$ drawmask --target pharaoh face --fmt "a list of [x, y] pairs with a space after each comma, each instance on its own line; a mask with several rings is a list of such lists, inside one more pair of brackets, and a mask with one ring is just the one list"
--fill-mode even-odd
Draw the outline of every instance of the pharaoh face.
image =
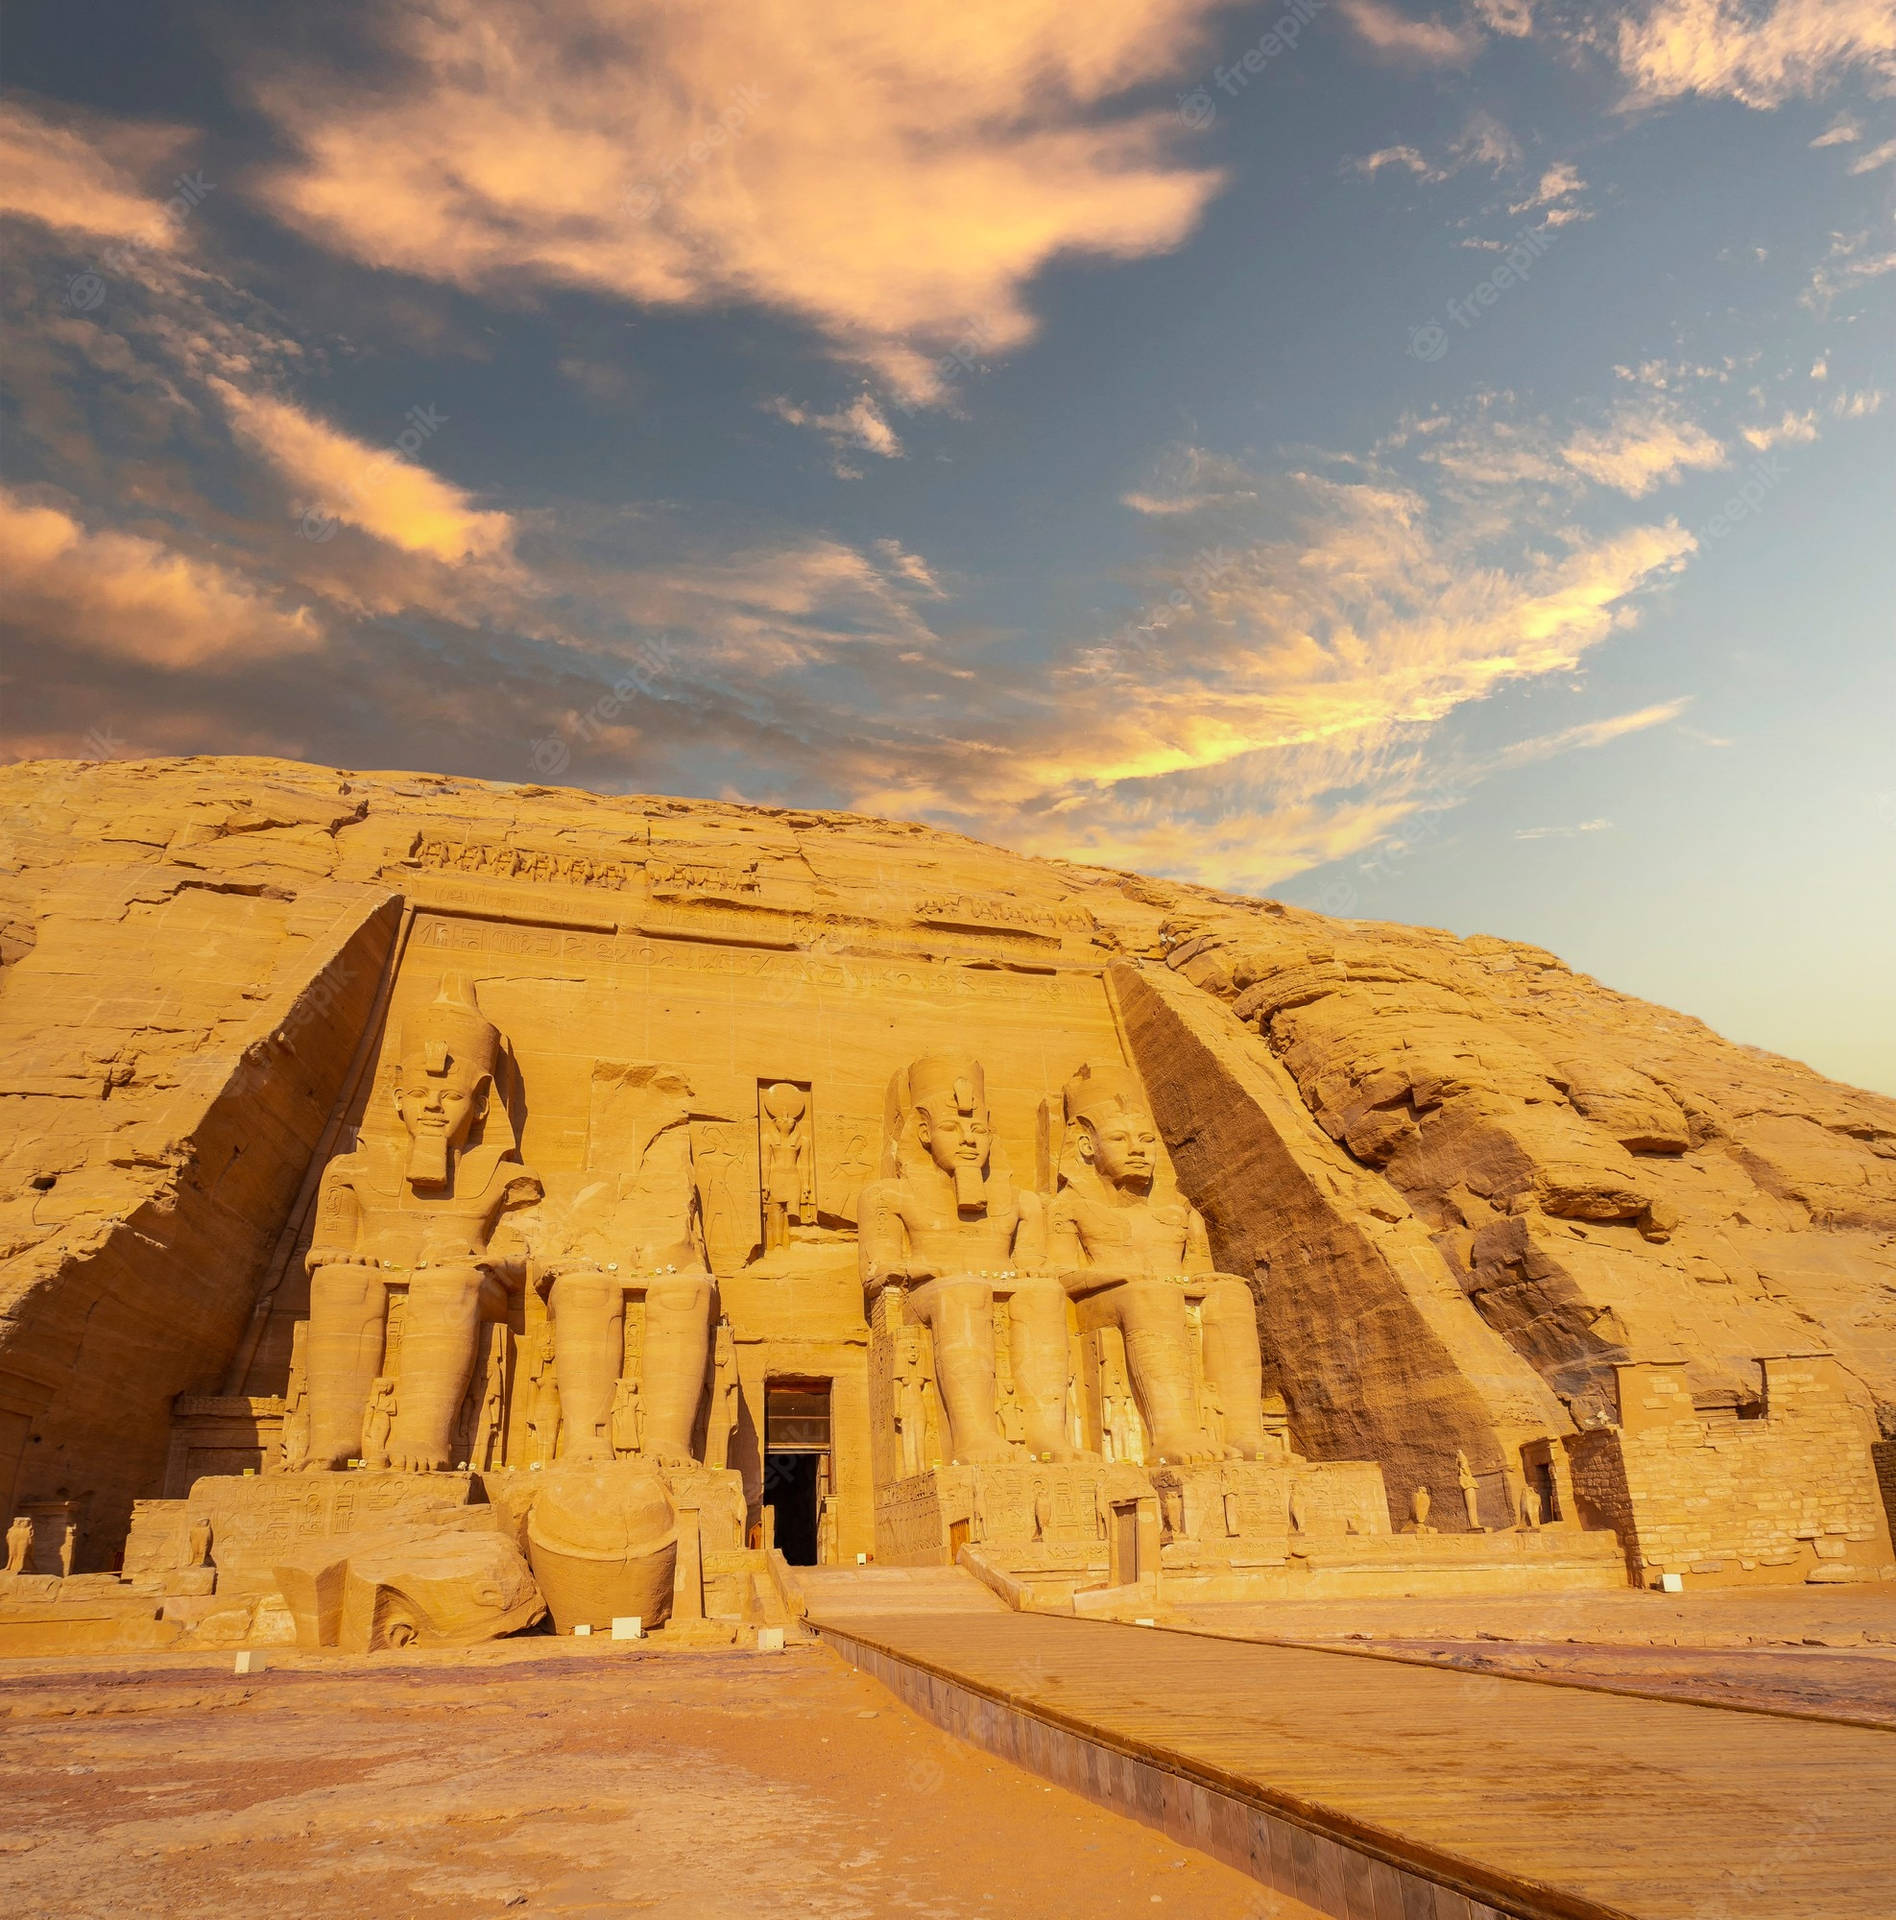
[[957, 1101], [944, 1100], [917, 1109], [917, 1134], [938, 1168], [952, 1175], [964, 1168], [978, 1173], [987, 1165], [992, 1137], [986, 1107], [972, 1104], [965, 1108]]
[[449, 1155], [462, 1146], [475, 1119], [484, 1108], [489, 1076], [479, 1057], [457, 1050], [439, 1040], [430, 1040], [421, 1054], [403, 1063], [397, 1094], [398, 1111], [413, 1140], [410, 1176], [416, 1185], [441, 1185], [447, 1183]]
[[1090, 1160], [1102, 1179], [1114, 1187], [1143, 1190], [1151, 1185], [1157, 1166], [1157, 1134], [1150, 1115], [1138, 1108], [1123, 1109], [1083, 1121], [1079, 1149], [1083, 1158]]

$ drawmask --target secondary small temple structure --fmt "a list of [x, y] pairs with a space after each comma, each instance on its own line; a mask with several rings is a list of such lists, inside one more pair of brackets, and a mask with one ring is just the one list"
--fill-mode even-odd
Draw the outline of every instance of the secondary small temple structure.
[[1885, 1500], [1896, 1408], [1896, 1109], [1575, 977], [1538, 949], [1379, 926], [1007, 854], [944, 834], [850, 818], [244, 762], [15, 768], [1, 1003], [11, 1067], [0, 1087], [7, 1253], [0, 1275], [0, 1652], [104, 1643], [373, 1646], [625, 1621], [718, 1641], [785, 1619], [787, 1564], [965, 1565], [1017, 1607], [1088, 1613], [1200, 1599], [1896, 1578]]

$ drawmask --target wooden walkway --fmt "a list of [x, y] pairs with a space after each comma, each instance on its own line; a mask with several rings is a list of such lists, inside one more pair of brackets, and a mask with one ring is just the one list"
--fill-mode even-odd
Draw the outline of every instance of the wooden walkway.
[[[956, 1730], [1072, 1778], [1077, 1750], [1108, 1787], [1112, 1755], [1141, 1776], [1154, 1824], [1225, 1819], [1215, 1851], [1232, 1857], [1234, 1800], [1271, 1828], [1329, 1837], [1331, 1885], [1272, 1877], [1268, 1861], [1250, 1863], [1260, 1878], [1349, 1920], [1498, 1912], [1592, 1920], [1891, 1920], [1896, 1897], [1896, 1734], [1417, 1667], [1306, 1648], [1252, 1644], [1100, 1622], [997, 1612], [870, 1612], [838, 1584], [833, 1607], [813, 1591], [809, 1624]], [[1415, 1877], [1463, 1889], [1426, 1908]]]

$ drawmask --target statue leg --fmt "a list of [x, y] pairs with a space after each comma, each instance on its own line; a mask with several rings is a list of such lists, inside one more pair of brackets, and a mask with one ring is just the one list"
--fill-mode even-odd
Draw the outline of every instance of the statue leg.
[[453, 1423], [470, 1379], [476, 1353], [485, 1275], [472, 1263], [419, 1271], [412, 1277], [403, 1334], [395, 1427], [391, 1438], [390, 1464], [399, 1471], [431, 1471], [451, 1468], [450, 1446]]
[[558, 1275], [550, 1292], [559, 1400], [566, 1417], [567, 1459], [612, 1459], [610, 1420], [614, 1390], [622, 1369], [624, 1354], [624, 1292], [616, 1277], [584, 1269]]
[[1202, 1311], [1205, 1374], [1224, 1409], [1226, 1452], [1248, 1459], [1264, 1458], [1267, 1448], [1262, 1409], [1262, 1363], [1254, 1298], [1251, 1289], [1237, 1278], [1213, 1281], [1205, 1296]]
[[679, 1278], [653, 1282], [647, 1292], [640, 1396], [644, 1417], [641, 1453], [665, 1465], [684, 1465], [694, 1462], [693, 1437], [704, 1392], [712, 1332], [713, 1287], [708, 1279]]
[[307, 1396], [310, 1439], [304, 1470], [323, 1471], [344, 1467], [349, 1459], [358, 1457], [368, 1397], [383, 1362], [388, 1295], [376, 1267], [341, 1263], [318, 1267], [312, 1275], [306, 1351]]
[[1023, 1443], [1030, 1457], [1072, 1460], [1086, 1457], [1072, 1442], [1066, 1419], [1070, 1364], [1066, 1293], [1056, 1280], [1030, 1277], [1019, 1282], [1009, 1304], [1014, 1383], [1023, 1409]]
[[1131, 1383], [1150, 1436], [1152, 1454], [1159, 1460], [1174, 1463], [1207, 1460], [1216, 1452], [1204, 1429], [1195, 1394], [1190, 1335], [1183, 1291], [1171, 1281], [1129, 1281], [1114, 1292], [1113, 1303], [1124, 1339]]
[[948, 1421], [950, 1457], [959, 1462], [1006, 1461], [1015, 1457], [998, 1428], [992, 1290], [979, 1279], [932, 1281], [912, 1303], [933, 1332], [937, 1386]]

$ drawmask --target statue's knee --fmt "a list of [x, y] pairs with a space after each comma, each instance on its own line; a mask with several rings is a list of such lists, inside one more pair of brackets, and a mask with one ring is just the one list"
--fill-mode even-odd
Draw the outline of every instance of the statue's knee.
[[1251, 1289], [1240, 1280], [1228, 1279], [1215, 1282], [1206, 1288], [1203, 1303], [1203, 1315], [1207, 1321], [1220, 1323], [1230, 1321], [1255, 1322], [1255, 1304]]
[[438, 1322], [452, 1322], [473, 1317], [478, 1308], [484, 1277], [477, 1268], [418, 1271], [410, 1283], [409, 1312], [412, 1317]]
[[376, 1305], [380, 1287], [373, 1268], [354, 1264], [340, 1264], [317, 1268], [310, 1280], [310, 1317], [319, 1323], [353, 1320], [364, 1316]]

